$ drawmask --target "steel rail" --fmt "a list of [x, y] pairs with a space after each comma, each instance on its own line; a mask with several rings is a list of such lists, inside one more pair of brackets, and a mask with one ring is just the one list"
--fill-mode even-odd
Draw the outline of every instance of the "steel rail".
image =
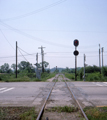
[[73, 92], [70, 88], [66, 82], [65, 83], [70, 92], [74, 98], [74, 99], [79, 107], [81, 111], [82, 114], [86, 120], [88, 120], [88, 119], [80, 104], [77, 99]]
[[41, 120], [44, 110], [44, 109], [46, 105], [46, 103], [51, 93], [56, 82], [55, 81], [50, 91], [49, 92], [49, 93], [41, 109], [36, 120]]

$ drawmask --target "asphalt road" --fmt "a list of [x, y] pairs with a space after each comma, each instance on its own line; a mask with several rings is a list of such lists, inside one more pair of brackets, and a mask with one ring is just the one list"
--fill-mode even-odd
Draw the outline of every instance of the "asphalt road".
[[[47, 95], [49, 90], [53, 83], [51, 82], [12, 82], [14, 83], [8, 82], [10, 83], [0, 83], [0, 106], [33, 106], [40, 105], [42, 100], [43, 100], [45, 95]], [[67, 82], [69, 86], [72, 90], [79, 101], [81, 102], [86, 106], [94, 105], [95, 106], [107, 106], [107, 82]], [[63, 82], [58, 83], [61, 84], [63, 84]]]

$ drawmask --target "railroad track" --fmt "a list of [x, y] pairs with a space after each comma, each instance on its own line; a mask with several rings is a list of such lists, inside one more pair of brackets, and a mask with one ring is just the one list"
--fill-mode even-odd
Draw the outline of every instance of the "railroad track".
[[[77, 107], [79, 112], [81, 113], [83, 119], [84, 117], [85, 120], [89, 120], [88, 119], [81, 106], [73, 92], [70, 88], [66, 81], [65, 77], [64, 80], [65, 85], [69, 92], [71, 96], [74, 103], [75, 103], [75, 107]], [[45, 100], [45, 102], [44, 102], [42, 107], [40, 111], [36, 120], [42, 120], [42, 117], [45, 111], [45, 106], [46, 108], [47, 102], [48, 102], [50, 97], [51, 97], [52, 92], [56, 85], [56, 83], [59, 83], [55, 81], [54, 83], [53, 81], [53, 84]], [[48, 116], [44, 119], [47, 120], [51, 120], [50, 117], [51, 116]], [[68, 118], [66, 118], [61, 114], [62, 115], [64, 120], [68, 120]], [[79, 117], [76, 116], [76, 117], [73, 117], [76, 118], [76, 120], [80, 120]], [[57, 80], [60, 75], [58, 75], [56, 79]], [[71, 118], [73, 118], [72, 116], [72, 115], [71, 114]], [[73, 116], [75, 116], [75, 113], [74, 114]], [[55, 120], [54, 118], [53, 120]], [[69, 118], [70, 120], [70, 117]]]

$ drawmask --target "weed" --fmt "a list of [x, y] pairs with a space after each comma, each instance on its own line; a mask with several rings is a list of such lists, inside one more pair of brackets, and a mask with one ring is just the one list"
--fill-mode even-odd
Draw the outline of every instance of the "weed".
[[41, 80], [40, 80], [36, 78], [36, 74], [34, 73], [29, 73], [23, 74], [25, 73], [21, 74], [18, 74], [17, 78], [15, 78], [15, 74], [0, 74], [0, 81], [3, 82], [3, 81], [6, 82], [26, 82], [39, 81], [45, 81], [50, 78], [54, 77], [56, 75], [53, 73], [42, 73]]
[[94, 107], [86, 107], [84, 110], [89, 120], [107, 120], [107, 107], [98, 107], [100, 108]]
[[54, 107], [48, 110], [48, 111], [59, 112], [68, 112], [69, 113], [78, 111], [78, 108], [67, 106], [63, 106], [65, 107], [57, 106], [59, 107]]
[[9, 119], [14, 120], [35, 120], [37, 118], [37, 114], [34, 107], [0, 107], [0, 120], [7, 120]]

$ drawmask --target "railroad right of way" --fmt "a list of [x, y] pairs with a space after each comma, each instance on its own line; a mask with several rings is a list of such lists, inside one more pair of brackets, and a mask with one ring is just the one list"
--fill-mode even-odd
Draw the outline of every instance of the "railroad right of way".
[[[37, 120], [79, 120], [84, 119], [88, 120], [88, 119], [83, 110], [79, 102], [76, 98], [76, 97], [73, 92], [70, 88], [68, 84], [67, 84], [65, 80], [64, 75], [59, 75], [61, 74], [57, 75], [56, 81], [59, 81], [59, 82], [53, 82], [53, 85], [49, 92], [49, 93], [41, 108], [37, 118]], [[62, 81], [63, 79], [63, 82], [61, 82]]]

